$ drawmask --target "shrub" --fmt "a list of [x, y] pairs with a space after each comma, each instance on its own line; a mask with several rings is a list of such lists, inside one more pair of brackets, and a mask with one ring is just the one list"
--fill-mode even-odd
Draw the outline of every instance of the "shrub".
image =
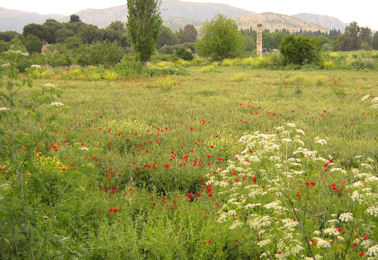
[[229, 19], [222, 15], [218, 15], [218, 16], [209, 22], [205, 23], [202, 28], [202, 38], [196, 41], [196, 49], [200, 55], [205, 57], [209, 57], [214, 60], [220, 61], [226, 58], [231, 58], [239, 56], [243, 48], [242, 47], [243, 42], [242, 36], [238, 31], [237, 25], [235, 23], [232, 19]]
[[190, 49], [186, 49], [183, 47], [181, 47], [177, 49], [175, 53], [178, 57], [184, 60], [193, 60], [194, 57]]
[[314, 63], [318, 63], [320, 59], [320, 49], [317, 40], [309, 37], [298, 36], [292, 35], [287, 35], [283, 40], [280, 46], [280, 50], [283, 56], [285, 64], [292, 64], [301, 65]]

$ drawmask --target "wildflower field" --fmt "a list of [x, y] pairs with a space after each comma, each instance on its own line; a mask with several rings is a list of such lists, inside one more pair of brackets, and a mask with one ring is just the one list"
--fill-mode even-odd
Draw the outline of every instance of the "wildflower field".
[[206, 67], [187, 67], [184, 75], [156, 76], [129, 76], [119, 79], [108, 72], [108, 79], [86, 80], [50, 76], [33, 80], [32, 88], [28, 88], [25, 75], [2, 77], [0, 115], [0, 259], [34, 258], [39, 259], [337, 259], [378, 259], [378, 199], [377, 148], [378, 74], [374, 71], [277, 71], [211, 64]]

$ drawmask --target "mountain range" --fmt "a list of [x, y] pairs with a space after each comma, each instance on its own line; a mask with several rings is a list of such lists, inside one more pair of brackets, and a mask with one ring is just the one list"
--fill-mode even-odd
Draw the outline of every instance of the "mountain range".
[[[344, 30], [346, 25], [341, 21], [334, 17], [304, 13], [291, 16], [273, 13], [261, 13], [259, 14], [224, 4], [183, 2], [179, 0], [163, 0], [160, 10], [164, 25], [174, 30], [182, 28], [187, 24], [191, 24], [198, 26], [205, 21], [209, 20], [219, 13], [223, 14], [234, 19], [239, 27], [244, 28], [254, 27], [258, 23], [263, 23], [264, 29], [275, 30], [286, 29], [290, 31], [299, 31], [300, 29], [312, 31], [336, 29]], [[22, 32], [23, 27], [30, 23], [42, 23], [47, 19], [54, 19], [61, 22], [65, 22], [69, 20], [69, 16], [53, 14], [40, 15], [40, 14], [7, 9], [0, 7], [0, 31], [4, 31], [13, 30], [18, 32]], [[126, 21], [127, 9], [126, 5], [102, 9], [86, 9], [75, 13], [83, 22], [96, 25], [101, 28], [105, 27], [113, 21]]]

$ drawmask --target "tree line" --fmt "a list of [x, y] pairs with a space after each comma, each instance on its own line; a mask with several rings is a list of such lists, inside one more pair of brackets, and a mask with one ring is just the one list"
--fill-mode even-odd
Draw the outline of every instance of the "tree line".
[[[232, 19], [220, 15], [202, 25], [200, 39], [196, 27], [188, 23], [184, 28], [174, 32], [163, 25], [160, 15], [160, 0], [128, 0], [128, 22], [114, 21], [105, 28], [101, 29], [94, 25], [87, 24], [81, 21], [79, 16], [71, 14], [69, 22], [59, 22], [49, 18], [42, 24], [33, 23], [24, 26], [22, 34], [12, 31], [0, 32], [0, 54], [16, 44], [23, 45], [30, 54], [42, 52], [42, 45], [48, 45], [59, 46], [55, 49], [60, 53], [59, 65], [77, 64], [82, 65], [112, 64], [118, 62], [125, 53], [133, 53], [144, 65], [157, 48], [161, 54], [174, 54], [181, 58], [189, 60], [193, 58], [193, 53], [197, 53], [202, 56], [218, 59], [222, 58], [253, 55], [256, 49], [256, 31], [252, 28], [239, 30]], [[348, 51], [361, 49], [368, 50], [378, 50], [378, 32], [373, 33], [369, 27], [360, 27], [356, 22], [352, 22], [343, 33], [337, 30], [331, 30], [327, 32], [318, 31], [314, 32], [308, 31], [291, 32], [285, 30], [271, 32], [266, 29], [263, 33], [263, 50], [268, 51], [279, 49], [284, 39], [289, 35], [304, 37], [315, 39], [312, 43], [317, 45], [317, 49], [328, 50]], [[211, 47], [215, 52], [207, 50]], [[222, 36], [218, 37], [219, 32]]]

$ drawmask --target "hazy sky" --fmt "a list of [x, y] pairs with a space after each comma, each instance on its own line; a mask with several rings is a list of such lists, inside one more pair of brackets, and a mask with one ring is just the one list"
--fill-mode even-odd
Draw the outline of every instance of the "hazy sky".
[[[274, 12], [284, 14], [295, 14], [301, 12], [306, 12], [334, 16], [348, 23], [356, 20], [360, 26], [368, 26], [378, 31], [378, 0], [288, 0], [200, 0], [184, 0], [192, 2], [208, 2], [225, 3], [245, 9], [257, 12]], [[125, 0], [58, 0], [0, 0], [0, 7], [40, 13], [41, 14], [52, 13], [68, 15], [83, 9], [90, 8], [104, 8], [127, 4]]]

